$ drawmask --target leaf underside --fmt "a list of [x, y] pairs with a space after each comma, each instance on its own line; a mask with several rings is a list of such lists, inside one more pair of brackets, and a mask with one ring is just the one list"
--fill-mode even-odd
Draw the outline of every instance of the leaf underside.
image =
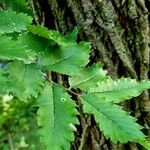
[[74, 41], [72, 42], [68, 42], [68, 39], [67, 39], [63, 36], [57, 31], [53, 30], [49, 30], [45, 27], [41, 26], [29, 25], [31, 26], [28, 26], [29, 33], [30, 31], [31, 33], [36, 34], [47, 39], [54, 41], [59, 45], [64, 47], [69, 46], [75, 43]]

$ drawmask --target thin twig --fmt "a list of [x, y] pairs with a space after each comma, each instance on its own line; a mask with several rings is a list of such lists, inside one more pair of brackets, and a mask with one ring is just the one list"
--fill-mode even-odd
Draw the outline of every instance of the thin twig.
[[[69, 92], [77, 96], [82, 96], [84, 94], [80, 94], [75, 92], [70, 89], [72, 88], [67, 88], [63, 86], [64, 89]], [[52, 81], [53, 80], [48, 80], [50, 79], [46, 76], [45, 75], [46, 80], [51, 83], [59, 85], [59, 84]]]

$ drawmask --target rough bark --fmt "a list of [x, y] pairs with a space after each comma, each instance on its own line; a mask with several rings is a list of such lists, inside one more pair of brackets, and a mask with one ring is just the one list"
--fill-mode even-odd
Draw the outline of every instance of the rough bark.
[[[150, 74], [149, 68], [150, 44], [150, 29], [149, 31], [150, 23], [150, 0], [33, 0], [34, 7], [35, 13], [35, 19], [36, 23], [43, 24], [47, 27], [52, 29], [56, 29], [65, 34], [73, 29], [74, 26], [78, 26], [79, 32], [78, 41], [83, 40], [88, 41], [92, 44], [91, 57], [91, 63], [101, 61], [104, 63], [104, 67], [107, 69], [109, 74], [114, 78], [122, 76], [129, 76], [138, 80], [143, 79], [149, 78]], [[105, 139], [96, 124], [93, 116], [82, 113], [82, 106], [80, 109], [81, 114], [79, 117], [81, 124], [78, 128], [75, 140], [71, 145], [73, 150], [125, 150], [123, 149], [131, 150], [142, 149], [138, 144], [131, 143], [124, 144], [114, 144], [110, 141]], [[123, 105], [125, 109], [131, 112], [131, 115], [135, 116], [140, 124], [144, 126], [143, 132], [150, 137], [150, 105], [149, 92], [145, 91], [138, 99], [128, 102], [120, 104]], [[67, 83], [67, 78], [54, 75], [63, 82]], [[81, 106], [79, 101], [77, 100], [78, 104]]]

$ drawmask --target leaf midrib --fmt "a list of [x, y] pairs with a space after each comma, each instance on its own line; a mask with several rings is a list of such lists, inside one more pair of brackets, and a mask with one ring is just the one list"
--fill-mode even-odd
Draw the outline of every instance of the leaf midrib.
[[[132, 134], [129, 134], [128, 132], [121, 128], [121, 126], [117, 125], [108, 115], [107, 117], [107, 113], [105, 116], [105, 113], [104, 113], [100, 110], [97, 108], [92, 104], [86, 100], [94, 109], [97, 109], [95, 110], [99, 113], [102, 113], [107, 119], [108, 117], [108, 121], [109, 120], [115, 125], [120, 128], [123, 132], [127, 133], [128, 136], [131, 137], [132, 137], [132, 140], [133, 138]], [[142, 140], [144, 139], [140, 139], [138, 140]], [[135, 123], [134, 122], [134, 124], [135, 124]], [[131, 135], [132, 136], [130, 136], [130, 135]], [[109, 135], [109, 137], [110, 137], [110, 136]], [[119, 139], [118, 138], [118, 140], [119, 140]]]

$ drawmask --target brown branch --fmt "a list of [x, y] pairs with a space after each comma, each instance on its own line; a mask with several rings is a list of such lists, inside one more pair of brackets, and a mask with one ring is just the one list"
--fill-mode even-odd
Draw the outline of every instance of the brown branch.
[[[67, 88], [63, 86], [62, 86], [64, 89], [74, 95], [78, 96], [82, 96], [84, 94], [78, 93], [77, 93], [71, 90], [71, 87]], [[46, 76], [45, 75], [46, 80], [51, 83], [56, 84], [60, 86], [60, 84], [56, 83], [51, 80]]]
[[87, 132], [86, 132], [88, 128], [88, 125], [86, 124], [85, 123], [84, 127], [81, 138], [81, 142], [79, 147], [78, 150], [83, 150], [83, 149], [86, 139], [87, 134], [86, 136]]

